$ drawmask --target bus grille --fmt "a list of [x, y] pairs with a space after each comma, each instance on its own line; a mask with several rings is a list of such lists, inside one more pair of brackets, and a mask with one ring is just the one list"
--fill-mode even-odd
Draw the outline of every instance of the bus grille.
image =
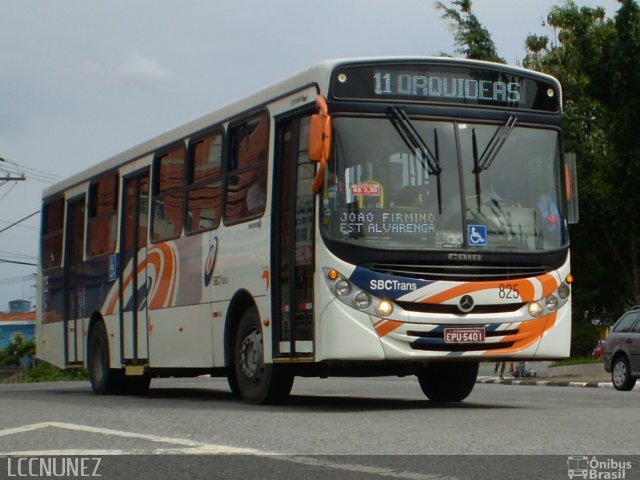
[[[460, 315], [461, 313], [458, 305], [421, 303], [402, 301], [395, 301], [403, 310], [415, 312], [449, 315]], [[471, 311], [464, 313], [483, 314], [510, 313], [517, 311], [525, 305], [524, 303], [511, 303], [509, 304], [494, 304], [486, 305], [476, 304]]]
[[438, 281], [446, 280], [451, 281], [468, 281], [508, 280], [542, 275], [552, 270], [550, 266], [538, 265], [533, 266], [517, 265], [489, 265], [485, 264], [477, 265], [466, 264], [462, 265], [451, 264], [421, 263], [416, 262], [408, 263], [380, 262], [362, 266], [376, 272], [386, 274], [416, 279]]

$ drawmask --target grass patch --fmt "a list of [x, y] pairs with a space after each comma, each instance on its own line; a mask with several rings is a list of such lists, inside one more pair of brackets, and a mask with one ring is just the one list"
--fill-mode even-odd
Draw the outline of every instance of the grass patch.
[[61, 369], [45, 362], [39, 361], [36, 365], [26, 371], [23, 382], [39, 382], [79, 380], [86, 380], [89, 378], [88, 373], [85, 369], [71, 369], [69, 370]]
[[602, 359], [600, 359], [588, 356], [583, 357], [579, 357], [560, 360], [556, 361], [551, 364], [550, 367], [554, 367], [569, 366], [587, 364], [595, 364], [602, 363]]

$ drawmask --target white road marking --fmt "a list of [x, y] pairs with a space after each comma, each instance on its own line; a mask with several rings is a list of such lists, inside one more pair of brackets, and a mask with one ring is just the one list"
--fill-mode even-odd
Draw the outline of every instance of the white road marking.
[[[181, 438], [177, 438], [138, 433], [91, 426], [59, 422], [43, 422], [19, 427], [0, 430], [0, 437], [9, 435], [22, 433], [44, 428], [55, 428], [111, 436], [144, 440], [156, 443], [160, 443], [176, 445], [189, 448], [180, 449], [183, 453], [192, 452], [197, 454], [199, 450], [203, 450], [207, 453], [249, 455], [269, 455], [269, 453], [254, 449], [242, 448], [220, 445], [208, 444], [187, 439]], [[115, 455], [127, 453], [117, 450]], [[9, 453], [4, 453], [0, 452], [0, 455], [6, 455]], [[65, 452], [68, 450], [59, 450]]]
[[[115, 456], [118, 455], [132, 455], [129, 451], [118, 450], [94, 449], [58, 449], [54, 450], [34, 450], [22, 451], [0, 452], [0, 457], [42, 457], [46, 456], [75, 457]], [[148, 455], [151, 452], [140, 452], [140, 454]]]
[[0, 430], [0, 437], [9, 435], [22, 433], [42, 428], [44, 428], [49, 425], [46, 423], [41, 423], [37, 424], [27, 425], [26, 426], [11, 428]]
[[325, 461], [320, 458], [294, 455], [286, 455], [254, 449], [204, 443], [182, 438], [169, 437], [138, 433], [119, 430], [60, 422], [43, 422], [34, 424], [0, 430], [0, 437], [29, 432], [45, 428], [53, 428], [127, 438], [139, 439], [157, 443], [176, 445], [181, 447], [175, 448], [160, 448], [152, 450], [82, 449], [36, 450], [22, 451], [0, 452], [0, 457], [74, 456], [148, 455], [170, 454], [177, 455], [253, 455], [296, 464], [349, 472], [364, 473], [396, 479], [417, 480], [459, 480], [455, 477], [442, 476], [438, 474], [426, 474], [414, 472], [409, 472], [358, 464], [340, 463]]

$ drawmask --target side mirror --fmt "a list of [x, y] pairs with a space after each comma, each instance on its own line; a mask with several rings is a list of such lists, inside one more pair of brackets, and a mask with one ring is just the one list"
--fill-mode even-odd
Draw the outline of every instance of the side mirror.
[[576, 157], [575, 153], [565, 153], [565, 183], [567, 206], [567, 220], [569, 224], [574, 224], [578, 223], [579, 217], [578, 192], [577, 175], [577, 170]]
[[309, 160], [319, 162], [319, 167], [313, 182], [312, 188], [313, 192], [317, 194], [320, 190], [324, 181], [324, 176], [328, 159], [330, 154], [332, 133], [331, 118], [328, 113], [328, 109], [326, 101], [323, 96], [318, 94], [316, 98], [316, 103], [320, 110], [320, 113], [311, 116], [309, 132]]
[[330, 118], [328, 115], [320, 114], [313, 114], [310, 119], [309, 138], [309, 160], [316, 162], [321, 162], [323, 158], [328, 161], [328, 153], [330, 149], [331, 137], [331, 129]]

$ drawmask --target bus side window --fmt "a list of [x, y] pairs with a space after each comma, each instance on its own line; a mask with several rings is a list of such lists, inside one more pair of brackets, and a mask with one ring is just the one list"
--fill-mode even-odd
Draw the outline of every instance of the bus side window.
[[42, 254], [41, 263], [43, 269], [53, 268], [61, 265], [62, 253], [63, 226], [64, 210], [64, 198], [60, 198], [46, 204], [43, 209], [43, 217], [42, 224], [43, 228], [42, 237], [42, 245], [41, 250]]
[[221, 174], [222, 160], [222, 134], [218, 132], [195, 141], [190, 145], [188, 159], [187, 211], [185, 229], [188, 233], [215, 228], [219, 225], [222, 209], [222, 178]]
[[266, 204], [267, 171], [269, 138], [269, 114], [265, 112], [243, 123], [233, 126], [229, 132], [229, 146], [225, 216], [227, 223], [236, 223], [244, 220], [261, 216], [264, 212]]
[[183, 143], [156, 157], [154, 164], [153, 197], [152, 202], [152, 241], [160, 241], [176, 238], [181, 235], [183, 220], [183, 198], [185, 153]]
[[89, 192], [89, 205], [88, 220], [87, 243], [87, 256], [90, 257], [105, 254], [109, 254], [115, 252], [118, 199], [118, 175], [112, 175], [91, 184]]

